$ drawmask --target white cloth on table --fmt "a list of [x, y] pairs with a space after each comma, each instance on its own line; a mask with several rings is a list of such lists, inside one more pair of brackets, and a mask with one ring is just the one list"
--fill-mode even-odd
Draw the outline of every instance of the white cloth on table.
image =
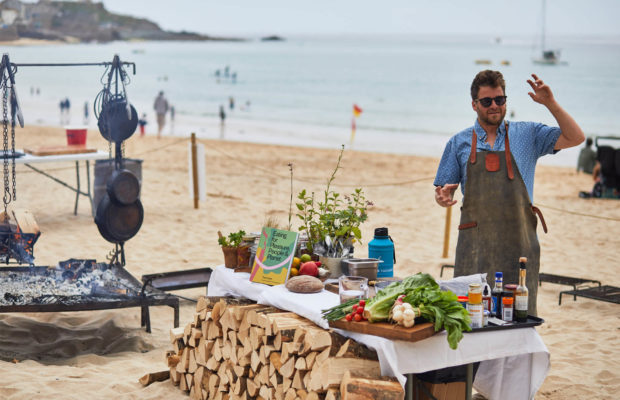
[[[475, 378], [474, 387], [489, 399], [532, 399], [547, 375], [550, 363], [549, 353], [542, 340], [534, 328], [523, 328], [465, 334], [456, 351], [449, 348], [445, 331], [440, 332], [429, 338], [416, 342], [395, 340], [337, 329], [338, 333], [351, 338], [377, 351], [383, 375], [396, 377], [404, 386], [406, 380], [405, 374], [423, 372], [481, 361], [480, 366]], [[298, 294], [290, 292], [282, 285], [270, 286], [249, 281], [249, 273], [235, 273], [221, 265], [214, 269], [210, 278], [207, 292], [209, 296], [227, 296], [245, 297], [256, 301], [261, 304], [269, 305], [294, 312], [313, 321], [323, 328], [327, 328], [328, 324], [321, 316], [321, 311], [339, 304], [339, 296], [325, 290], [315, 294]]]

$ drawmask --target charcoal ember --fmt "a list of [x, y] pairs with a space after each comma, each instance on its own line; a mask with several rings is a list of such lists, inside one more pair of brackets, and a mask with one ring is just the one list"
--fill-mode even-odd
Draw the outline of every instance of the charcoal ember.
[[19, 294], [15, 294], [7, 292], [4, 295], [4, 299], [9, 302], [14, 303], [22, 303], [25, 297]]
[[62, 272], [62, 278], [66, 280], [71, 280], [75, 278], [75, 274], [73, 271], [69, 270]]
[[[116, 267], [103, 263], [95, 263], [90, 260], [71, 260], [70, 263], [64, 262], [54, 268], [36, 267], [24, 268], [18, 272], [14, 270], [8, 271], [0, 270], [0, 294], [4, 293], [4, 297], [0, 297], [0, 305], [47, 304], [73, 304], [93, 301], [97, 298], [105, 297], [107, 301], [117, 301], [123, 298], [139, 296], [141, 288], [119, 274]], [[93, 287], [105, 288], [99, 293], [93, 293]]]

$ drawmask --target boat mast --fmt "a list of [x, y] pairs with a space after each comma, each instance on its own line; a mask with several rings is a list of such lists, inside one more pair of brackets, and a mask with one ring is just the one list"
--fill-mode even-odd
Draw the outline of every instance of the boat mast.
[[546, 20], [546, 0], [542, 0], [542, 30], [541, 43], [542, 49], [541, 49], [544, 53], [545, 49], [545, 36], [546, 26], [545, 28]]

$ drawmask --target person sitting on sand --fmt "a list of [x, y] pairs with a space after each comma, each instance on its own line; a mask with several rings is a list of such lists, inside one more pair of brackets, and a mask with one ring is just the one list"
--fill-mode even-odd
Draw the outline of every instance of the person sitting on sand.
[[593, 142], [591, 138], [587, 138], [585, 146], [580, 152], [579, 154], [577, 166], [577, 172], [582, 171], [585, 173], [592, 174], [596, 161], [596, 153], [591, 147]]

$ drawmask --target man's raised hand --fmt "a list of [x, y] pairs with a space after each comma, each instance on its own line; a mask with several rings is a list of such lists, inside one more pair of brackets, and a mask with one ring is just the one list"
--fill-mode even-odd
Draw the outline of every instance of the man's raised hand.
[[435, 199], [438, 204], [443, 207], [448, 207], [452, 206], [458, 202], [453, 199], [454, 193], [458, 186], [458, 184], [447, 184], [443, 186], [437, 186], [435, 190]]

